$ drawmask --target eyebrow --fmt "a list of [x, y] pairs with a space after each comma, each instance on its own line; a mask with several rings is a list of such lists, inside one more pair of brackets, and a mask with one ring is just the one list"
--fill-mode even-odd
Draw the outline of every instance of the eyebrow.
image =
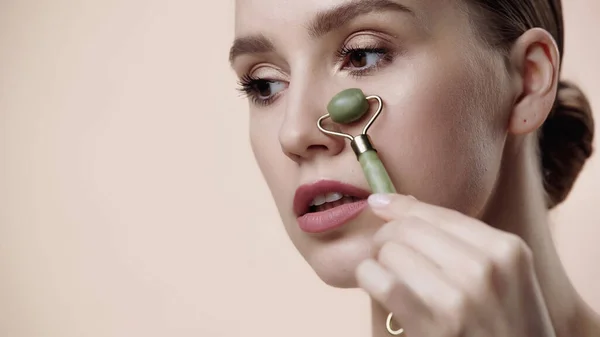
[[357, 17], [375, 12], [394, 11], [409, 14], [415, 16], [414, 12], [410, 8], [395, 1], [389, 0], [354, 0], [338, 6], [324, 12], [318, 13], [314, 19], [310, 24], [308, 29], [311, 37], [316, 38], [320, 37], [334, 30], [338, 29]]
[[[353, 0], [328, 10], [318, 13], [308, 26], [309, 35], [313, 38], [318, 38], [334, 30], [338, 29], [357, 17], [374, 12], [393, 11], [409, 14], [415, 17], [415, 13], [408, 7], [392, 0]], [[235, 58], [244, 54], [263, 53], [271, 52], [275, 50], [273, 43], [264, 36], [265, 35], [258, 35], [248, 36], [235, 39], [229, 53], [229, 61], [233, 62]]]
[[273, 44], [264, 35], [258, 35], [243, 37], [235, 39], [233, 45], [230, 50], [229, 55], [229, 61], [232, 62], [237, 57], [244, 54], [263, 53], [271, 52], [275, 49]]

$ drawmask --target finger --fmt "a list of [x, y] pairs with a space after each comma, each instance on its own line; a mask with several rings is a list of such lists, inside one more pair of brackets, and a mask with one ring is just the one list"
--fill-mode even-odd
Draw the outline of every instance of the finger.
[[457, 211], [425, 203], [410, 197], [397, 194], [374, 194], [369, 197], [369, 204], [374, 214], [384, 220], [389, 221], [408, 217], [415, 216], [427, 221], [433, 225], [438, 227], [448, 233], [468, 242], [474, 246], [479, 248], [483, 251], [489, 250], [490, 246], [508, 234], [485, 224], [477, 220], [467, 216]]
[[433, 262], [409, 247], [404, 245], [392, 242], [386, 242], [379, 251], [377, 261], [388, 270], [413, 293], [423, 301], [424, 305], [428, 307], [432, 314], [435, 322], [445, 322], [449, 312], [454, 309], [458, 301], [462, 301], [464, 296], [463, 292], [451, 282], [447, 275], [437, 266]]
[[494, 265], [502, 271], [508, 271], [521, 265], [530, 266], [532, 258], [531, 249], [523, 239], [517, 235], [494, 228], [478, 220], [465, 215], [457, 211], [421, 202], [412, 197], [404, 196], [397, 194], [374, 194], [369, 197], [369, 203], [374, 214], [387, 221], [409, 217], [418, 217], [451, 235], [479, 249], [483, 256], [491, 260]]
[[409, 247], [429, 260], [444, 272], [453, 284], [469, 294], [474, 299], [487, 302], [495, 300], [493, 285], [498, 281], [490, 260], [482, 250], [444, 231], [421, 218], [412, 216], [391, 222], [383, 226], [373, 237], [375, 249], [378, 250], [388, 242], [394, 242]]
[[431, 312], [427, 306], [411, 291], [390, 272], [374, 260], [368, 259], [359, 264], [356, 270], [356, 278], [359, 286], [363, 289], [386, 309], [393, 313], [395, 325], [405, 330], [408, 335], [425, 336], [432, 335], [430, 332], [433, 326], [433, 317]]

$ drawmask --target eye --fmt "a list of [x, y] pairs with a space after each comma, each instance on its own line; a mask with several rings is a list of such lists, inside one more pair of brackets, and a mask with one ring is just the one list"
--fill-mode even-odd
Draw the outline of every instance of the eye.
[[256, 93], [259, 99], [264, 100], [268, 99], [279, 92], [279, 91], [283, 90], [284, 86], [282, 82], [269, 80], [258, 79], [251, 83], [251, 90]]
[[240, 81], [240, 86], [239, 90], [249, 97], [254, 103], [264, 105], [271, 103], [278, 93], [285, 89], [286, 83], [282, 81], [256, 78], [246, 74]]
[[384, 48], [347, 48], [345, 47], [338, 52], [338, 54], [342, 64], [342, 69], [350, 71], [353, 75], [364, 75], [368, 72], [374, 70], [384, 62], [391, 61], [392, 57], [391, 52]]
[[357, 50], [350, 53], [349, 58], [349, 64], [356, 68], [362, 68], [375, 66], [382, 56], [382, 53], [378, 52], [369, 51], [363, 50]]

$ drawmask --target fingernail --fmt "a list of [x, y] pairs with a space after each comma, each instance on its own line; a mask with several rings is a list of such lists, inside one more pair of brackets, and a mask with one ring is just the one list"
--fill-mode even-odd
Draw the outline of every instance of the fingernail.
[[373, 194], [368, 197], [368, 202], [371, 207], [378, 208], [382, 208], [390, 204], [391, 200], [390, 196], [385, 194]]

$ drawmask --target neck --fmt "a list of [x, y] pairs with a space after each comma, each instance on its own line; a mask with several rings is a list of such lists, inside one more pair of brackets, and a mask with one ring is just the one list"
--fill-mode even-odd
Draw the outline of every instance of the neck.
[[[519, 141], [529, 143], [520, 145], [515, 139], [508, 142], [505, 156], [506, 160], [502, 167], [498, 187], [488, 204], [494, 207], [489, 207], [481, 218], [486, 223], [499, 229], [519, 235], [532, 249], [535, 261], [535, 270], [557, 337], [578, 336], [587, 335], [581, 330], [589, 316], [589, 311], [573, 287], [561, 263], [551, 235], [543, 185], [538, 164], [535, 144], [536, 138], [531, 136]], [[377, 303], [372, 302], [372, 329], [373, 337], [390, 337], [384, 325], [388, 312]]]
[[573, 286], [562, 264], [552, 236], [548, 210], [546, 204], [545, 193], [537, 151], [537, 139], [533, 134], [525, 138], [518, 140], [513, 139], [508, 141], [502, 169], [497, 190], [489, 203], [492, 207], [487, 210], [482, 218], [485, 223], [500, 229], [517, 235], [525, 241], [533, 252], [536, 276], [553, 324], [557, 337], [578, 335], [583, 336], [582, 331], [577, 331], [581, 317], [583, 303]]

